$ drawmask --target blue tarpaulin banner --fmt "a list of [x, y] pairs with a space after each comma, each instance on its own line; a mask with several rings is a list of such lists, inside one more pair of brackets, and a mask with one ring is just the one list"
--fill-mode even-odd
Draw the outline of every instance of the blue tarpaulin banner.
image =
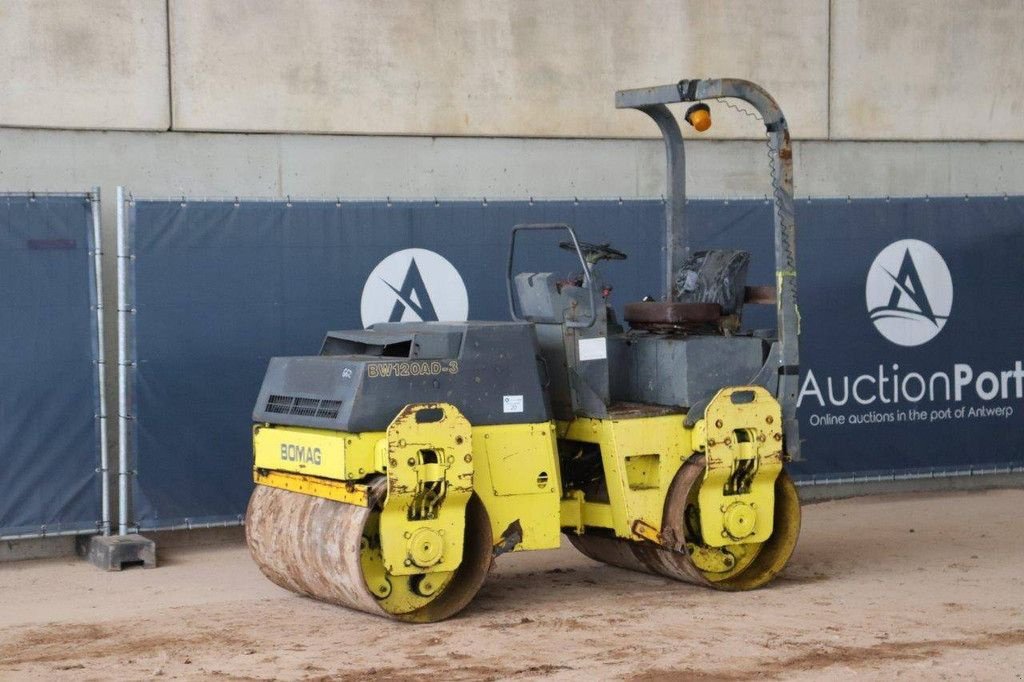
[[[134, 201], [129, 208], [133, 262], [131, 303], [134, 308], [132, 411], [134, 454], [132, 524], [147, 529], [241, 521], [251, 487], [250, 415], [270, 356], [316, 354], [326, 330], [362, 327], [380, 321], [430, 319], [509, 319], [504, 288], [509, 232], [516, 223], [565, 222], [574, 225], [583, 241], [610, 242], [630, 258], [602, 264], [615, 306], [661, 292], [664, 204], [660, 201], [338, 202]], [[806, 481], [876, 475], [944, 473], [1021, 465], [1024, 458], [1021, 399], [1023, 321], [1014, 314], [1024, 248], [1024, 199], [819, 200], [798, 202], [799, 301], [802, 319], [801, 412], [804, 461], [793, 465], [794, 474]], [[773, 284], [771, 204], [762, 200], [725, 201], [691, 200], [686, 215], [694, 248], [744, 248], [754, 253], [748, 284]], [[523, 242], [515, 271], [562, 269], [573, 266], [553, 237]], [[773, 308], [755, 305], [744, 317], [748, 328], [773, 327]]]
[[[799, 410], [804, 461], [792, 465], [793, 474], [803, 482], [941, 475], [1010, 470], [1024, 466], [1024, 317], [1018, 316], [1020, 291], [1024, 284], [1024, 197], [932, 198], [803, 200], [797, 203], [801, 376]], [[771, 281], [770, 205], [758, 201], [722, 202], [691, 201], [698, 245], [723, 248], [733, 244], [753, 252], [750, 281]], [[757, 322], [771, 327], [771, 316]]]
[[92, 205], [89, 195], [25, 195], [0, 195], [0, 536], [25, 536], [99, 531], [101, 512], [97, 357]]

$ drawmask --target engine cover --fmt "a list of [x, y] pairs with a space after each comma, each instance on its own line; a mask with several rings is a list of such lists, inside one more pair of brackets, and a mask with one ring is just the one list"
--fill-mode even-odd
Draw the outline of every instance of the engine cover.
[[546, 422], [551, 419], [550, 403], [543, 387], [536, 337], [532, 325], [524, 323], [484, 322], [446, 323], [380, 323], [370, 329], [329, 333], [319, 356], [271, 358], [253, 413], [256, 422], [329, 429], [355, 433], [384, 430], [402, 408], [411, 403], [446, 402], [456, 406], [473, 425], [487, 425]]

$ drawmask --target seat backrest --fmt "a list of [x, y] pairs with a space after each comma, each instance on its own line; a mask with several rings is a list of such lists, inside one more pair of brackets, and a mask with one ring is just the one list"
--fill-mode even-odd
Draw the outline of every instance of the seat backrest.
[[677, 275], [676, 288], [678, 293], [677, 303], [707, 303], [720, 305], [723, 315], [740, 315], [744, 301], [747, 275], [750, 259], [749, 252], [734, 250], [708, 250], [695, 252], [688, 257]]
[[589, 291], [583, 287], [567, 284], [554, 273], [526, 273], [518, 273], [513, 279], [518, 302], [520, 315], [531, 322], [539, 324], [561, 324], [565, 321], [567, 312], [576, 307], [578, 317], [585, 319], [591, 314]]

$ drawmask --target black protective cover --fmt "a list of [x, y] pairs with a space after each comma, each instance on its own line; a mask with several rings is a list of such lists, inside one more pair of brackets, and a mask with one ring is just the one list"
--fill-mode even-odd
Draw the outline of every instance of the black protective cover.
[[[378, 324], [368, 330], [328, 333], [321, 356], [272, 358], [253, 412], [253, 419], [259, 422], [357, 432], [385, 430], [401, 409], [409, 403], [444, 402], [453, 404], [475, 425], [547, 422], [551, 417], [550, 405], [542, 384], [534, 325], [523, 323], [477, 322], [455, 323], [421, 322]], [[359, 354], [331, 354], [344, 349], [356, 350]]]
[[688, 303], [715, 303], [721, 305], [723, 315], [739, 314], [743, 304], [750, 257], [750, 252], [735, 250], [708, 250], [693, 253], [686, 261], [677, 276], [676, 284], [679, 302]]

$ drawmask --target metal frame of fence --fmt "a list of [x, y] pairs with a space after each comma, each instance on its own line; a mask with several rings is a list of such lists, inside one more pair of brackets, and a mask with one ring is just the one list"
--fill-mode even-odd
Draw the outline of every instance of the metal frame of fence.
[[[117, 221], [118, 347], [119, 500], [118, 533], [123, 534], [136, 531], [138, 527], [131, 524], [130, 479], [137, 473], [133, 467], [131, 393], [135, 362], [132, 343], [135, 307], [132, 300], [133, 266], [134, 256], [130, 220], [125, 208], [134, 204], [135, 198], [120, 185], [117, 189]], [[934, 467], [925, 469], [877, 471], [801, 477], [794, 482], [801, 487], [813, 487], [951, 478], [983, 477], [993, 475], [1024, 474], [1024, 466], [1013, 464], [988, 464], [960, 467]], [[414, 203], [432, 202], [439, 207], [445, 204], [478, 201], [485, 208], [490, 201], [485, 197], [420, 197], [308, 197], [294, 198], [290, 196], [277, 198], [228, 196], [224, 197], [146, 196], [146, 201], [180, 201], [183, 205], [193, 202], [276, 203], [289, 205], [308, 202], [335, 203], [340, 207], [349, 202], [384, 202], [387, 206]], [[850, 203], [860, 200], [924, 198], [924, 200], [958, 198], [968, 201], [981, 195], [955, 195], [927, 196], [921, 197], [899, 196], [874, 197], [826, 196], [797, 196], [797, 201], [804, 203], [829, 200], [845, 200]], [[178, 530], [244, 526], [244, 518], [240, 515], [237, 520], [191, 523], [187, 519], [182, 523], [145, 529], [149, 531]], [[688, 197], [686, 201], [720, 201], [727, 204], [733, 201], [770, 201], [768, 195], [741, 197]], [[529, 203], [552, 201], [582, 201], [576, 197], [551, 197], [523, 198], [495, 197], [490, 202], [525, 201]], [[664, 201], [664, 196], [618, 198], [619, 202]], [[998, 193], [986, 197], [1001, 197], [1006, 200], [1023, 196]], [[595, 199], [589, 196], [584, 201]]]
[[109, 454], [106, 387], [106, 362], [103, 289], [101, 195], [99, 187], [95, 187], [90, 195], [93, 221], [94, 292], [95, 298], [94, 304], [96, 323], [96, 358], [99, 398], [97, 418], [99, 422], [100, 440], [100, 465], [102, 510], [101, 517], [103, 535], [111, 535], [111, 517], [109, 467]]
[[119, 436], [118, 469], [118, 534], [123, 535], [129, 532], [129, 513], [130, 509], [129, 490], [129, 478], [131, 471], [129, 462], [131, 422], [129, 393], [130, 385], [130, 371], [134, 365], [129, 350], [130, 318], [134, 311], [128, 302], [130, 262], [127, 218], [125, 209], [126, 201], [124, 188], [119, 185], [116, 189], [117, 294], [118, 334], [118, 432]]
[[[131, 286], [133, 270], [132, 237], [126, 208], [135, 200], [119, 186], [116, 193], [117, 326], [118, 409], [117, 413], [119, 441], [117, 470], [118, 486], [117, 532], [122, 535], [131, 531], [131, 478], [135, 473], [133, 466], [131, 395], [135, 366], [132, 346], [134, 315]], [[99, 187], [85, 193], [63, 192], [34, 192], [0, 193], [0, 196], [82, 197], [90, 202], [92, 218], [91, 249], [92, 265], [91, 304], [95, 317], [94, 361], [98, 388], [97, 419], [99, 438], [99, 466], [96, 473], [101, 477], [102, 507], [98, 526], [95, 531], [91, 529], [49, 531], [44, 525], [36, 532], [0, 536], [0, 541], [90, 534], [97, 531], [107, 535], [113, 531], [111, 495], [111, 472], [106, 391], [106, 358], [103, 285], [101, 197]], [[993, 464], [965, 467], [938, 467], [909, 471], [886, 471], [812, 476], [799, 479], [796, 483], [803, 488], [848, 484], [863, 484], [932, 479], [948, 479], [1024, 473], [1024, 467], [1013, 464]], [[343, 197], [265, 198], [237, 197], [167, 197], [181, 202], [222, 201], [269, 203], [333, 202], [339, 205], [354, 201], [383, 201], [386, 205], [430, 201], [438, 206], [454, 202], [479, 201], [483, 207], [489, 203], [486, 197], [464, 198], [357, 198]], [[171, 530], [237, 526], [245, 522], [240, 519], [207, 523], [182, 523], [150, 530]], [[723, 202], [760, 199], [763, 197], [694, 197], [687, 200], [717, 200]], [[864, 197], [798, 197], [801, 202], [842, 199], [852, 202]], [[660, 200], [664, 197], [632, 197], [624, 201]], [[553, 197], [530, 198], [528, 202], [557, 200]], [[970, 201], [972, 195], [956, 195], [952, 197]], [[1009, 200], [1011, 195], [1003, 193], [994, 195]], [[502, 197], [491, 201], [508, 201], [517, 199]], [[951, 197], [925, 196], [925, 200]], [[579, 201], [573, 196], [561, 199]]]
[[0, 197], [67, 197], [82, 198], [90, 203], [92, 228], [88, 236], [92, 241], [88, 254], [91, 258], [90, 306], [94, 316], [93, 363], [96, 367], [96, 376], [98, 396], [95, 416], [98, 426], [99, 467], [95, 470], [101, 481], [101, 510], [97, 528], [49, 531], [43, 524], [38, 532], [0, 535], [0, 541], [86, 535], [98, 532], [108, 536], [111, 532], [111, 516], [109, 475], [109, 447], [107, 429], [107, 408], [106, 395], [103, 287], [101, 195], [99, 186], [88, 192], [1, 192]]
[[921, 470], [901, 471], [897, 470], [873, 472], [864, 472], [856, 474], [834, 474], [816, 475], [795, 479], [795, 485], [805, 487], [903, 481], [976, 477], [995, 475], [1024, 474], [1024, 466], [1012, 463], [991, 464], [962, 467], [932, 467]]

